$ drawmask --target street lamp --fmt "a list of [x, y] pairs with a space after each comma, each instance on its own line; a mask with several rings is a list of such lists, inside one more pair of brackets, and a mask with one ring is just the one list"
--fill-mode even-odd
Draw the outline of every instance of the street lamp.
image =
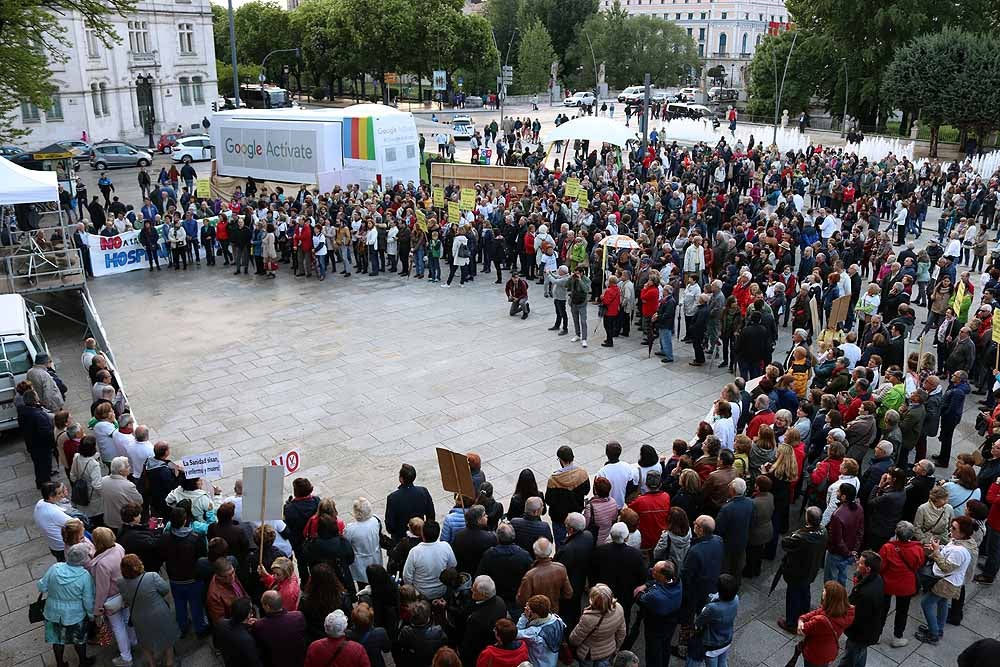
[[231, 48], [231, 61], [233, 84], [234, 105], [238, 109], [241, 105], [239, 90], [238, 67], [237, 61], [236, 42], [234, 22], [234, 13], [232, 0], [228, 0], [228, 13], [229, 33]]
[[777, 69], [774, 50], [772, 48], [772, 59], [774, 62], [775, 80], [777, 92], [777, 96], [775, 102], [775, 109], [772, 144], [776, 146], [776, 137], [779, 119], [779, 112], [781, 99], [787, 71], [797, 38], [797, 30], [793, 36], [793, 40], [787, 57], [779, 87], [778, 88]]
[[[504, 81], [504, 70], [508, 65], [510, 53], [514, 39], [518, 31], [518, 27], [514, 27], [511, 34], [505, 58], [500, 70], [500, 76], [498, 79], [498, 89], [497, 93], [499, 101], [500, 119], [502, 124], [503, 118], [503, 110], [506, 93], [506, 84]], [[490, 31], [499, 57], [499, 47], [497, 43], [494, 31]]]
[[261, 90], [262, 99], [266, 108], [270, 108], [270, 102], [265, 91], [264, 85], [266, 78], [265, 70], [267, 59], [276, 54], [293, 52], [296, 54], [296, 58], [300, 58], [300, 48], [291, 48], [289, 49], [282, 49], [274, 50], [267, 54], [262, 61], [260, 77], [259, 81]]
[[591, 40], [587, 31], [584, 31], [584, 34], [588, 42], [592, 55], [595, 77], [595, 87], [594, 92], [597, 97], [600, 93], [599, 86], [600, 88], [600, 82], [598, 74], [598, 68], [596, 62], [596, 57], [593, 48]]
[[140, 114], [140, 121], [144, 131], [148, 136], [148, 148], [155, 148], [154, 135], [155, 113], [152, 88], [153, 78], [151, 74], [144, 75], [139, 74], [136, 79], [136, 94], [137, 104]]
[[844, 110], [842, 118], [842, 126], [840, 136], [844, 137], [846, 133], [847, 112], [848, 92], [848, 71], [846, 63], [846, 58], [840, 58], [843, 66], [845, 78], [844, 103]]

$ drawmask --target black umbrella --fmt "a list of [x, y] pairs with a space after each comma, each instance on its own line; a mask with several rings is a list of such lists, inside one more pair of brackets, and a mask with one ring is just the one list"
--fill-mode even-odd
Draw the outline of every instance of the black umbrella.
[[781, 579], [783, 568], [780, 564], [776, 570], [771, 583], [770, 588], [768, 592], [768, 597], [774, 591], [778, 584]]

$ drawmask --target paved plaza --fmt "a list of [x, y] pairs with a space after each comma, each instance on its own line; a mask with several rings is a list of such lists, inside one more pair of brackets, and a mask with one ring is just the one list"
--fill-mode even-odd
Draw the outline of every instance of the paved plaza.
[[[372, 499], [380, 516], [402, 461], [416, 465], [419, 483], [431, 489], [439, 517], [449, 508], [449, 495], [441, 490], [434, 448], [479, 452], [485, 472], [505, 507], [521, 468], [531, 467], [541, 484], [556, 466], [556, 447], [572, 444], [578, 462], [593, 474], [603, 463], [604, 443], [614, 438], [625, 446], [624, 460], [636, 461], [640, 444], [649, 443], [666, 453], [675, 437], [690, 438], [728, 376], [714, 364], [692, 369], [690, 348], [682, 345], [672, 366], [648, 358], [635, 333], [609, 349], [600, 347], [595, 306], [590, 312], [591, 346], [586, 350], [551, 331], [553, 304], [531, 285], [532, 313], [526, 321], [508, 316], [506, 300], [490, 274], [481, 274], [474, 284], [446, 289], [412, 278], [355, 276], [318, 281], [292, 278], [287, 270], [271, 281], [201, 265], [184, 272], [134, 273], [91, 281], [91, 291], [104, 322], [132, 406], [139, 420], [172, 445], [175, 457], [220, 450], [226, 478], [216, 482], [228, 494], [243, 466], [261, 464], [294, 446], [302, 453], [301, 475], [311, 478], [321, 496], [333, 496], [344, 513], [359, 494]], [[26, 605], [37, 596], [34, 582], [53, 561], [32, 522], [31, 511], [37, 498], [24, 448], [17, 435], [7, 434], [0, 449], [0, 592], [0, 666], [54, 664], [41, 627], [28, 625]], [[776, 619], [783, 615], [784, 584], [767, 596], [775, 564], [770, 562], [761, 578], [744, 582], [732, 664], [782, 667], [793, 652], [794, 639], [777, 628]], [[1000, 634], [1000, 588], [971, 585], [963, 627], [949, 627], [939, 647], [912, 642], [899, 650], [882, 643], [869, 652], [869, 665], [951, 666], [958, 652], [976, 638]], [[68, 403], [78, 421], [88, 412], [89, 390], [79, 359], [83, 331], [49, 316], [45, 324], [61, 375], [72, 388]], [[185, 667], [216, 664], [209, 645], [186, 638], [177, 646]], [[956, 453], [974, 446], [974, 401], [969, 399], [967, 416], [956, 435]], [[922, 621], [919, 604], [912, 604], [908, 637]], [[778, 351], [789, 347], [788, 330], [783, 329]], [[111, 650], [101, 652], [101, 665], [110, 664]]]

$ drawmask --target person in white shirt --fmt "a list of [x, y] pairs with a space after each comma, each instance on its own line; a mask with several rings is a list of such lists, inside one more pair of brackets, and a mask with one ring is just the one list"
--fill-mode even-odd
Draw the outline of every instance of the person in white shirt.
[[839, 478], [828, 486], [827, 493], [827, 505], [822, 516], [821, 524], [824, 528], [828, 525], [834, 513], [840, 504], [838, 497], [838, 490], [842, 484], [848, 484], [854, 487], [857, 492], [860, 488], [860, 480], [857, 475], [859, 471], [859, 463], [855, 460], [850, 458], [846, 458], [842, 461]]
[[67, 497], [66, 487], [61, 482], [45, 482], [41, 488], [42, 499], [36, 502], [33, 512], [33, 517], [35, 524], [46, 540], [51, 553], [59, 562], [63, 562], [65, 546], [62, 537], [62, 526], [73, 519], [57, 505]]
[[622, 448], [621, 444], [615, 441], [611, 441], [606, 446], [607, 463], [601, 467], [596, 476], [608, 478], [612, 485], [612, 489], [610, 495], [615, 501], [620, 509], [625, 506], [625, 499], [629, 483], [638, 489], [640, 481], [638, 470], [635, 466], [621, 461]]
[[134, 430], [132, 442], [128, 443], [124, 454], [129, 459], [130, 467], [134, 479], [137, 480], [141, 478], [147, 459], [155, 457], [153, 444], [149, 442], [149, 430], [147, 426], [143, 425], [137, 425]]
[[457, 565], [457, 561], [450, 544], [438, 540], [441, 525], [434, 521], [424, 522], [422, 533], [423, 541], [412, 548], [407, 556], [403, 569], [403, 582], [414, 586], [428, 601], [443, 597], [448, 588], [440, 581], [440, 574], [446, 569]]
[[134, 424], [134, 419], [130, 413], [123, 413], [118, 419], [118, 429], [112, 432], [111, 438], [114, 452], [114, 456], [128, 456], [129, 448], [136, 440], [133, 432]]
[[973, 552], [978, 553], [975, 542], [972, 538], [975, 526], [973, 520], [965, 515], [953, 518], [950, 528], [950, 541], [942, 546], [936, 537], [931, 539], [928, 559], [933, 563], [932, 575], [941, 579], [922, 598], [921, 605], [926, 621], [926, 630], [918, 630], [916, 636], [919, 641], [934, 645], [941, 639], [951, 600], [959, 596], [959, 592], [965, 581], [965, 574], [968, 567], [974, 567]]
[[840, 344], [840, 348], [842, 355], [849, 361], [848, 370], [853, 369], [859, 361], [863, 352], [856, 343], [857, 339], [857, 333], [852, 330], [846, 335], [846, 342]]
[[957, 265], [961, 252], [961, 244], [957, 230], [950, 233], [950, 239], [943, 256], [951, 258]]
[[93, 358], [99, 353], [96, 346], [96, 340], [93, 338], [87, 338], [85, 341], [85, 348], [81, 356], [81, 363], [85, 371], [89, 371]]
[[711, 423], [714, 435], [719, 438], [722, 448], [733, 451], [736, 432], [735, 425], [732, 416], [732, 407], [733, 403], [720, 399], [715, 402], [713, 415]]

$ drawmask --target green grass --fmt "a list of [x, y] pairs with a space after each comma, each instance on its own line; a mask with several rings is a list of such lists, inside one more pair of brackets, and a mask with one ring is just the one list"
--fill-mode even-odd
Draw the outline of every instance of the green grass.
[[[959, 129], [949, 125], [942, 125], [939, 129], [938, 139], [940, 143], [957, 143], [959, 138], [960, 133]], [[896, 121], [887, 121], [885, 134], [891, 136], [898, 136], [900, 122]], [[930, 127], [921, 123], [918, 135], [918, 140], [930, 141]]]

